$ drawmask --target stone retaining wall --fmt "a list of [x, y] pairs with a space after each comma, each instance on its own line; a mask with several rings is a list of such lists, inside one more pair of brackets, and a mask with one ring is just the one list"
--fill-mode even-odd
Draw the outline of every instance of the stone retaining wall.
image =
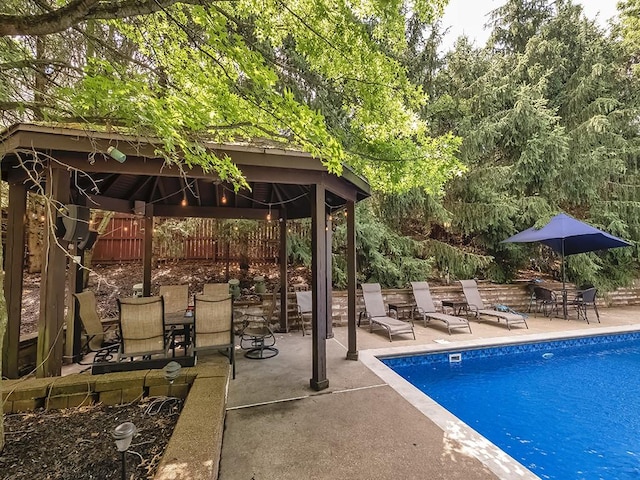
[[0, 385], [4, 413], [23, 412], [42, 407], [53, 409], [73, 407], [99, 402], [109, 405], [133, 402], [145, 396], [172, 396], [186, 399], [176, 426], [158, 468], [155, 478], [159, 480], [180, 479], [194, 479], [213, 480], [217, 478], [220, 458], [230, 369], [226, 360], [206, 365], [183, 368], [178, 378], [170, 385], [165, 378], [163, 370], [146, 370], [111, 373], [101, 375], [77, 374], [60, 377], [3, 380]]

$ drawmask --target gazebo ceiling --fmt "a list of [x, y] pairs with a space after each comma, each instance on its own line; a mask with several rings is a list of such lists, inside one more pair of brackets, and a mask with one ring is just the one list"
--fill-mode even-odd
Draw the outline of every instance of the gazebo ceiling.
[[[235, 191], [230, 184], [221, 181], [217, 174], [205, 172], [199, 167], [180, 171], [177, 165], [169, 166], [155, 152], [159, 140], [64, 126], [48, 126], [29, 124], [17, 124], [6, 130], [0, 137], [0, 151], [2, 175], [3, 180], [26, 181], [33, 190], [45, 180], [32, 181], [20, 166], [21, 162], [29, 164], [37, 152], [44, 158], [54, 159], [53, 164], [71, 171], [71, 202], [82, 203], [89, 197], [86, 206], [134, 214], [141, 203], [153, 205], [154, 216], [182, 217], [265, 218], [269, 211], [274, 218], [285, 213], [289, 219], [310, 217], [312, 204], [310, 194], [312, 185], [323, 185], [326, 189], [326, 205], [329, 210], [342, 208], [348, 200], [358, 201], [369, 196], [370, 192], [367, 182], [345, 167], [341, 177], [328, 173], [320, 161], [303, 152], [287, 149], [271, 143], [255, 144], [240, 143], [230, 144], [211, 144], [210, 148], [220, 155], [228, 155], [244, 174], [251, 188]], [[111, 145], [126, 154], [126, 161], [119, 163], [105, 153]]]

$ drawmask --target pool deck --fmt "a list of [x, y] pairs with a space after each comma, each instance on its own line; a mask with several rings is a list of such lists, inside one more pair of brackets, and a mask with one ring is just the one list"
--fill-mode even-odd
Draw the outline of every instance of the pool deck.
[[455, 419], [427, 401], [404, 382], [380, 368], [373, 355], [424, 351], [428, 349], [456, 348], [528, 340], [541, 340], [557, 337], [640, 330], [640, 306], [600, 309], [601, 323], [587, 325], [584, 321], [530, 316], [528, 330], [518, 326], [509, 331], [504, 323], [471, 321], [473, 334], [457, 331], [450, 336], [438, 321], [426, 328], [420, 321], [415, 324], [416, 340], [407, 335], [396, 336], [391, 344], [381, 329], [370, 334], [368, 326], [358, 328], [359, 361], [346, 360], [347, 327], [334, 327], [334, 338], [327, 340], [327, 374], [330, 384], [328, 389], [317, 393], [308, 386], [311, 373], [311, 337], [295, 331], [287, 334], [277, 334], [278, 356], [264, 360], [249, 360], [237, 351], [237, 378], [230, 383], [219, 478], [223, 480], [320, 479], [511, 479], [537, 478], [474, 432], [466, 430]]

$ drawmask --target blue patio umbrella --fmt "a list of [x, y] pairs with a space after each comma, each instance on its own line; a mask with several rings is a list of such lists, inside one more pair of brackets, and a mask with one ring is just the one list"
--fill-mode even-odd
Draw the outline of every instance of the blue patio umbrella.
[[569, 255], [613, 248], [631, 246], [630, 243], [598, 229], [561, 212], [552, 218], [546, 225], [538, 229], [532, 227], [502, 241], [501, 243], [522, 243], [539, 242], [550, 247], [555, 251], [561, 254], [563, 289], [563, 302], [565, 317], [566, 319], [565, 255]]

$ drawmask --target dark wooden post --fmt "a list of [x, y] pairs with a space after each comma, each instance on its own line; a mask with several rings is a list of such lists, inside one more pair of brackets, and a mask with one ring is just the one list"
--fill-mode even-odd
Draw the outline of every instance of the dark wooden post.
[[354, 360], [358, 359], [357, 341], [356, 316], [356, 257], [355, 208], [355, 202], [350, 200], [346, 202], [347, 225], [347, 256], [346, 260], [347, 266], [347, 286], [348, 308], [348, 344], [347, 359]]
[[151, 295], [151, 277], [153, 248], [153, 231], [154, 221], [153, 204], [146, 204], [145, 207], [144, 226], [145, 230], [144, 232], [143, 253], [143, 296], [147, 297]]
[[67, 242], [56, 237], [56, 221], [58, 213], [57, 206], [66, 204], [69, 198], [70, 180], [70, 175], [67, 170], [50, 166], [47, 170], [46, 195], [50, 202], [45, 222], [43, 265], [46, 266], [41, 276], [40, 293], [40, 311], [38, 327], [37, 360], [36, 376], [40, 377], [59, 376], [61, 372], [63, 345], [63, 338], [65, 295], [65, 275], [67, 256]]
[[6, 249], [4, 253], [5, 268], [4, 291], [8, 317], [8, 322], [4, 337], [3, 348], [2, 375], [8, 378], [18, 378], [19, 374], [18, 365], [21, 318], [25, 236], [27, 187], [23, 182], [9, 183], [9, 197], [7, 227]]
[[279, 217], [279, 233], [280, 241], [279, 246], [280, 268], [280, 327], [279, 331], [284, 332], [288, 332], [288, 270], [287, 243], [287, 214], [285, 208], [280, 208]]
[[325, 202], [325, 187], [321, 184], [312, 185], [311, 192], [312, 214], [312, 305], [313, 309], [312, 318], [312, 377], [310, 381], [310, 387], [317, 391], [328, 388], [330, 382], [326, 377], [326, 343], [327, 303], [326, 279], [327, 271], [326, 259]]
[[326, 338], [329, 339], [334, 337], [332, 325], [333, 316], [332, 303], [332, 226], [332, 217], [328, 212], [325, 216], [325, 238], [326, 260], [326, 268], [327, 272], [326, 277], [327, 307], [327, 327]]

